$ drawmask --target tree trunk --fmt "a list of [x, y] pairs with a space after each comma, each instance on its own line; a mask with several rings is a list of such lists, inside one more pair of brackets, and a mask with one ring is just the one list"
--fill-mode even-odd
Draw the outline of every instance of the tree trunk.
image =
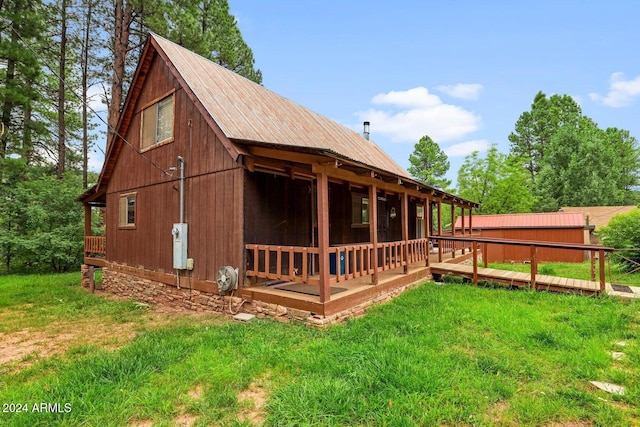
[[[2, 123], [4, 126], [4, 131], [0, 138], [0, 160], [3, 160], [6, 156], [7, 148], [8, 150], [9, 131], [11, 123], [11, 118], [14, 106], [14, 100], [6, 96], [2, 108]], [[5, 90], [15, 86], [15, 76], [16, 60], [12, 57], [7, 59], [5, 79]], [[11, 23], [12, 32], [11, 30], [11, 45], [14, 46], [17, 44], [17, 24], [15, 21]]]
[[[31, 161], [34, 153], [33, 148], [33, 144], [31, 131], [32, 121], [32, 105], [29, 101], [24, 108], [24, 125], [23, 132], [22, 151], [22, 155], [26, 160], [27, 164]], [[25, 85], [27, 89], [31, 89], [33, 83], [30, 79], [26, 81]]]
[[66, 149], [65, 138], [65, 103], [66, 55], [67, 31], [67, 0], [62, 0], [61, 5], [61, 24], [60, 47], [59, 74], [58, 97], [58, 163], [57, 174], [58, 178], [62, 178], [65, 170], [65, 153]]
[[85, 28], [83, 44], [82, 61], [82, 127], [83, 131], [82, 136], [82, 149], [83, 163], [82, 167], [83, 179], [83, 187], [85, 190], [88, 186], [88, 150], [89, 146], [88, 123], [88, 85], [89, 61], [90, 27], [92, 23], [92, 8], [93, 2], [90, 0], [87, 5], [87, 9], [85, 17]]
[[111, 102], [108, 109], [108, 121], [107, 152], [110, 145], [113, 141], [119, 119], [123, 95], [123, 80], [125, 72], [126, 58], [128, 51], [130, 30], [133, 17], [133, 12], [130, 3], [125, 3], [125, 0], [115, 0], [114, 52], [113, 73], [112, 77], [111, 94]]

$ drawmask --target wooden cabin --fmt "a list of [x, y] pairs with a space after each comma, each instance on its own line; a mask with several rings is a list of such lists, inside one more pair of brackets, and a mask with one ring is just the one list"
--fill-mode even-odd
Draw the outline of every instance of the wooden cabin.
[[[534, 213], [477, 215], [473, 216], [473, 231], [481, 237], [486, 238], [576, 244], [589, 244], [589, 230], [593, 228], [588, 226], [582, 213], [550, 212], [552, 213]], [[531, 256], [529, 248], [525, 246], [515, 247], [504, 245], [487, 245], [487, 251], [484, 255], [490, 262], [503, 263], [514, 262], [521, 263], [530, 261]], [[541, 248], [537, 256], [539, 262], [583, 262], [587, 257], [586, 252], [568, 249]], [[456, 229], [460, 230], [462, 226], [462, 218], [457, 218]]]
[[[221, 310], [228, 303], [232, 310], [288, 312], [298, 317], [313, 316], [321, 319], [374, 301], [429, 276], [428, 262], [429, 234], [435, 232], [433, 218], [444, 203], [463, 213], [477, 204], [419, 183], [368, 138], [291, 101], [157, 35], [150, 35], [132, 82], [114, 137], [109, 145], [98, 183], [79, 198], [85, 207], [85, 270], [102, 266], [104, 288], [147, 301], [174, 303], [192, 308]], [[106, 236], [91, 236], [92, 207], [105, 208]]]

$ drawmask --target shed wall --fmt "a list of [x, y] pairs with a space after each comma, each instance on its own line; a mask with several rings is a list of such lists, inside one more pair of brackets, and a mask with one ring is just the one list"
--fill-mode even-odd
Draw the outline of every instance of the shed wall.
[[[502, 229], [480, 230], [480, 237], [493, 238], [546, 241], [553, 242], [584, 244], [584, 230], [575, 228], [571, 229]], [[489, 262], [523, 262], [530, 259], [530, 247], [498, 245], [488, 245], [487, 249]], [[538, 262], [582, 262], [586, 259], [583, 251], [563, 249], [538, 248], [537, 251]]]

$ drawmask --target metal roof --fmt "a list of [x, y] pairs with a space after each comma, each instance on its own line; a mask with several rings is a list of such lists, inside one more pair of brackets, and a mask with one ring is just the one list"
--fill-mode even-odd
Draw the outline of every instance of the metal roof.
[[153, 33], [151, 36], [158, 48], [162, 50], [189, 87], [228, 139], [299, 148], [329, 151], [347, 159], [392, 173], [401, 177], [410, 178], [407, 172], [372, 141], [368, 141], [360, 134], [338, 123], [299, 105], [207, 59]]
[[[475, 229], [492, 229], [515, 228], [584, 228], [586, 224], [582, 213], [572, 213], [554, 212], [551, 213], [502, 214], [490, 215], [473, 215], [472, 220], [472, 227]], [[456, 218], [456, 228], [462, 228], [461, 217]], [[465, 226], [468, 227], [470, 217], [466, 216], [465, 221]]]
[[595, 230], [598, 230], [600, 227], [608, 225], [613, 216], [628, 213], [637, 209], [637, 206], [591, 206], [587, 207], [561, 207], [560, 212], [580, 213], [584, 215], [586, 221], [591, 225], [595, 226]]

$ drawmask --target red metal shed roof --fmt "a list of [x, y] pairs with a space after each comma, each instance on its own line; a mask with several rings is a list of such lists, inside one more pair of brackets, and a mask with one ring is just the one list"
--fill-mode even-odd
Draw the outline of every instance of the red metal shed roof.
[[[572, 213], [554, 212], [552, 213], [503, 214], [489, 215], [473, 215], [472, 220], [472, 227], [475, 229], [491, 229], [514, 228], [584, 228], [586, 224], [582, 213]], [[457, 217], [455, 228], [461, 228], [462, 224], [462, 217]], [[469, 225], [469, 217], [465, 217], [465, 227]]]

